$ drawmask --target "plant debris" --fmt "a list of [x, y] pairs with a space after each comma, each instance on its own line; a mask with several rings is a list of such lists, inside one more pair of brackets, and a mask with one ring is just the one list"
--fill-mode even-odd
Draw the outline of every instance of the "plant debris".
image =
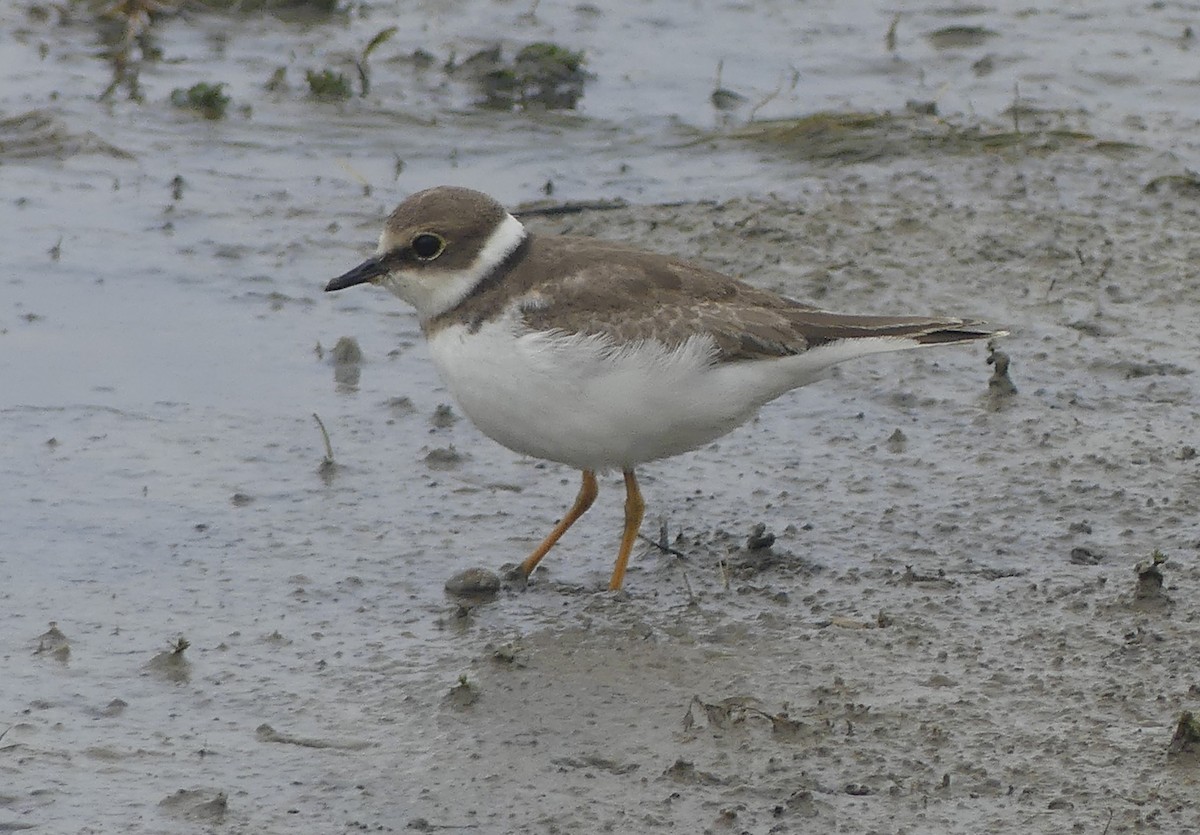
[[224, 84], [200, 82], [187, 89], [177, 88], [172, 91], [170, 98], [171, 103], [178, 108], [192, 110], [207, 119], [216, 120], [224, 117], [231, 98], [223, 93]]
[[320, 71], [307, 70], [305, 74], [311, 96], [316, 99], [324, 101], [335, 101], [348, 99], [353, 95], [349, 79], [343, 74], [330, 69], [325, 69]]
[[1183, 711], [1180, 716], [1173, 736], [1168, 747], [1168, 755], [1175, 756], [1186, 754], [1196, 755], [1200, 753], [1200, 723], [1191, 711]]
[[550, 110], [574, 109], [582, 96], [585, 82], [591, 76], [583, 70], [585, 54], [550, 42], [535, 42], [522, 48], [511, 61], [505, 61], [500, 47], [494, 47], [477, 52], [458, 65], [448, 64], [447, 69], [453, 74], [463, 74], [473, 79], [483, 94], [480, 106], [502, 110], [524, 109], [534, 106]]

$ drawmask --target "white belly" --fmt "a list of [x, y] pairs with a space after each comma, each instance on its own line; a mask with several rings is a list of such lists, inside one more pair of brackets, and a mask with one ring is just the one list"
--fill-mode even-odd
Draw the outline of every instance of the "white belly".
[[720, 437], [750, 418], [764, 402], [803, 382], [794, 368], [781, 375], [783, 359], [713, 366], [711, 340], [699, 336], [672, 351], [653, 341], [616, 349], [601, 337], [547, 333], [516, 335], [514, 319], [504, 318], [486, 323], [475, 334], [455, 325], [432, 333], [428, 344], [437, 369], [465, 413], [482, 432], [513, 451], [586, 469], [631, 468], [639, 463], [688, 451]]

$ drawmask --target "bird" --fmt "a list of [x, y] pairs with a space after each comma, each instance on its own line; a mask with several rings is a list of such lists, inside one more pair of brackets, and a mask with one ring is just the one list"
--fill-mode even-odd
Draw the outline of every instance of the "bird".
[[817, 379], [830, 366], [856, 357], [917, 347], [970, 343], [1006, 334], [979, 320], [951, 317], [856, 315], [827, 312], [687, 261], [615, 241], [578, 236], [535, 234], [490, 195], [464, 187], [438, 186], [409, 195], [388, 215], [374, 255], [325, 285], [329, 293], [365, 283], [384, 288], [414, 308], [436, 370], [464, 413], [485, 436], [518, 453], [580, 469], [583, 480], [572, 506], [515, 571], [525, 579], [598, 496], [597, 472], [621, 471], [625, 488], [624, 525], [608, 589], [620, 590], [646, 507], [634, 471], [640, 465], [693, 450], [738, 428], [770, 400]]

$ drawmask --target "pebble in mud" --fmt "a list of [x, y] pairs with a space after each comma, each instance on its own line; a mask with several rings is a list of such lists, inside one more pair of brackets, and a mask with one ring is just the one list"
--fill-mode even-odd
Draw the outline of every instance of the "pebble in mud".
[[1104, 558], [1102, 554], [1089, 547], [1081, 546], [1070, 549], [1069, 560], [1072, 564], [1081, 565], [1097, 565], [1101, 563]]
[[444, 588], [446, 593], [454, 597], [477, 602], [485, 602], [494, 598], [500, 589], [501, 581], [499, 575], [488, 569], [476, 567], [464, 570], [450, 577], [445, 583]]
[[775, 534], [767, 530], [765, 523], [756, 523], [753, 528], [745, 543], [746, 550], [751, 551], [770, 549], [774, 544], [776, 540]]
[[102, 717], [116, 717], [123, 713], [128, 706], [127, 702], [119, 698], [113, 698], [105, 707], [97, 711], [95, 715]]

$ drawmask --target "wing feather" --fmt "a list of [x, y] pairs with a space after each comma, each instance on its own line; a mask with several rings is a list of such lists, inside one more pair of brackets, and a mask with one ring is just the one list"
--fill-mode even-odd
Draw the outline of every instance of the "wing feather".
[[906, 317], [846, 315], [825, 311], [747, 284], [717, 272], [671, 258], [592, 239], [559, 238], [553, 255], [543, 252], [545, 274], [557, 278], [528, 286], [522, 310], [526, 323], [534, 329], [605, 336], [617, 345], [653, 339], [673, 348], [699, 333], [709, 335], [715, 346], [714, 362], [739, 362], [791, 356], [831, 342], [861, 338], [897, 337], [919, 345], [970, 341], [994, 336], [997, 332], [978, 321], [947, 317]]

